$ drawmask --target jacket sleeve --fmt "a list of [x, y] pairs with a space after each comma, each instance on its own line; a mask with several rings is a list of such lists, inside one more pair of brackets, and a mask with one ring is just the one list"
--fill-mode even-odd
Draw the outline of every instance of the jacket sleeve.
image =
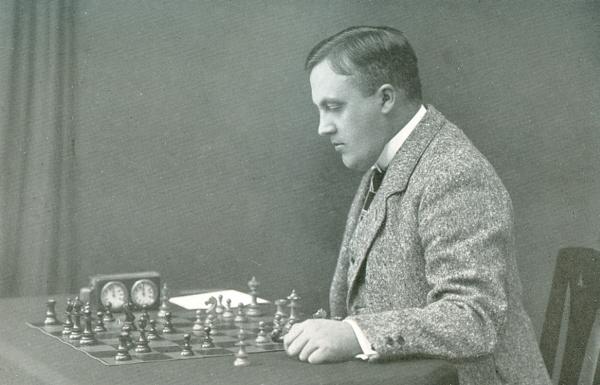
[[429, 290], [424, 308], [395, 309], [378, 313], [354, 315], [350, 317], [359, 325], [381, 358], [385, 359], [408, 356], [428, 356], [449, 359], [468, 359], [488, 354], [494, 351], [499, 333], [503, 327], [506, 318], [507, 304], [506, 282], [507, 260], [511, 258], [514, 247], [512, 209], [508, 194], [492, 168], [461, 164], [454, 164], [450, 171], [434, 172], [422, 193], [418, 206], [418, 224], [417, 235], [420, 240], [425, 266], [425, 274]]

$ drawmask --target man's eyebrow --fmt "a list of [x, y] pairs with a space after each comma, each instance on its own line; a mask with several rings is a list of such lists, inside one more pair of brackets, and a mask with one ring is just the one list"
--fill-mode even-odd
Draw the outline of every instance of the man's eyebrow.
[[329, 104], [343, 104], [343, 102], [341, 100], [333, 98], [323, 98], [318, 104], [318, 106], [322, 107], [326, 107]]

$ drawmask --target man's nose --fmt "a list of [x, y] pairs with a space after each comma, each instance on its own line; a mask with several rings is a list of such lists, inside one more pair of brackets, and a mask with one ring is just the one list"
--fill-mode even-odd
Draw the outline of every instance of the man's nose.
[[321, 116], [319, 120], [318, 133], [321, 136], [330, 135], [334, 133], [336, 129], [335, 130], [335, 126], [331, 120], [325, 118], [325, 117]]

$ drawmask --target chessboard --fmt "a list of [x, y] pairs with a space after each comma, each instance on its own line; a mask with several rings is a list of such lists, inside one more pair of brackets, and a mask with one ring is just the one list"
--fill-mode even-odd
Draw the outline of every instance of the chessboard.
[[[66, 344], [105, 365], [123, 365], [172, 360], [182, 360], [231, 355], [238, 355], [240, 342], [243, 341], [245, 353], [251, 354], [284, 350], [281, 340], [272, 337], [273, 328], [280, 328], [285, 320], [277, 315], [274, 321], [275, 307], [271, 304], [258, 304], [259, 315], [250, 316], [243, 313], [241, 318], [224, 318], [222, 313], [207, 313], [203, 310], [187, 310], [174, 305], [168, 315], [169, 332], [165, 332], [165, 318], [157, 311], [129, 312], [125, 314], [114, 314], [113, 320], [101, 322], [103, 312], [99, 311], [98, 316], [93, 318], [96, 324], [101, 323], [105, 330], [92, 333], [92, 343], [83, 344], [81, 338], [73, 339], [65, 330], [64, 323], [54, 318], [56, 324], [48, 324], [47, 320], [26, 323], [31, 327], [60, 342]], [[129, 332], [129, 346], [124, 348], [123, 332], [125, 324], [134, 329]], [[143, 337], [149, 351], [142, 353], [136, 352], [136, 346]], [[86, 314], [86, 326], [83, 334], [90, 329], [92, 319], [90, 309], [79, 314]], [[151, 319], [155, 338], [148, 339], [147, 321]], [[120, 360], [118, 356], [124, 352], [131, 358]], [[211, 346], [206, 346], [207, 335], [210, 336]], [[53, 312], [54, 303], [50, 299], [49, 308]], [[140, 327], [144, 332], [141, 337]], [[276, 310], [281, 311], [279, 304]], [[210, 325], [208, 331], [205, 325]], [[144, 320], [144, 325], [139, 323]], [[210, 316], [210, 322], [206, 319]]]

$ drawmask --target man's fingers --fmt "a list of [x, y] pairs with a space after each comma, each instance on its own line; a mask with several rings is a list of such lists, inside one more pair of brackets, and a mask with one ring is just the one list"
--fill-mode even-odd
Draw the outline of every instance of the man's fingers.
[[304, 346], [302, 350], [298, 356], [299, 361], [307, 361], [309, 356], [315, 351], [318, 349], [318, 346], [313, 343], [312, 341], [308, 341]]
[[294, 324], [290, 329], [283, 339], [284, 347], [287, 350], [289, 346], [302, 332], [302, 328], [301, 324]]
[[308, 337], [307, 339], [305, 335], [301, 335], [296, 338], [286, 347], [286, 351], [288, 355], [293, 356], [297, 356], [302, 350], [307, 343], [308, 341]]
[[327, 355], [326, 350], [321, 348], [322, 349], [315, 349], [308, 357], [307, 361], [312, 364], [318, 364], [326, 362], [330, 359]]

